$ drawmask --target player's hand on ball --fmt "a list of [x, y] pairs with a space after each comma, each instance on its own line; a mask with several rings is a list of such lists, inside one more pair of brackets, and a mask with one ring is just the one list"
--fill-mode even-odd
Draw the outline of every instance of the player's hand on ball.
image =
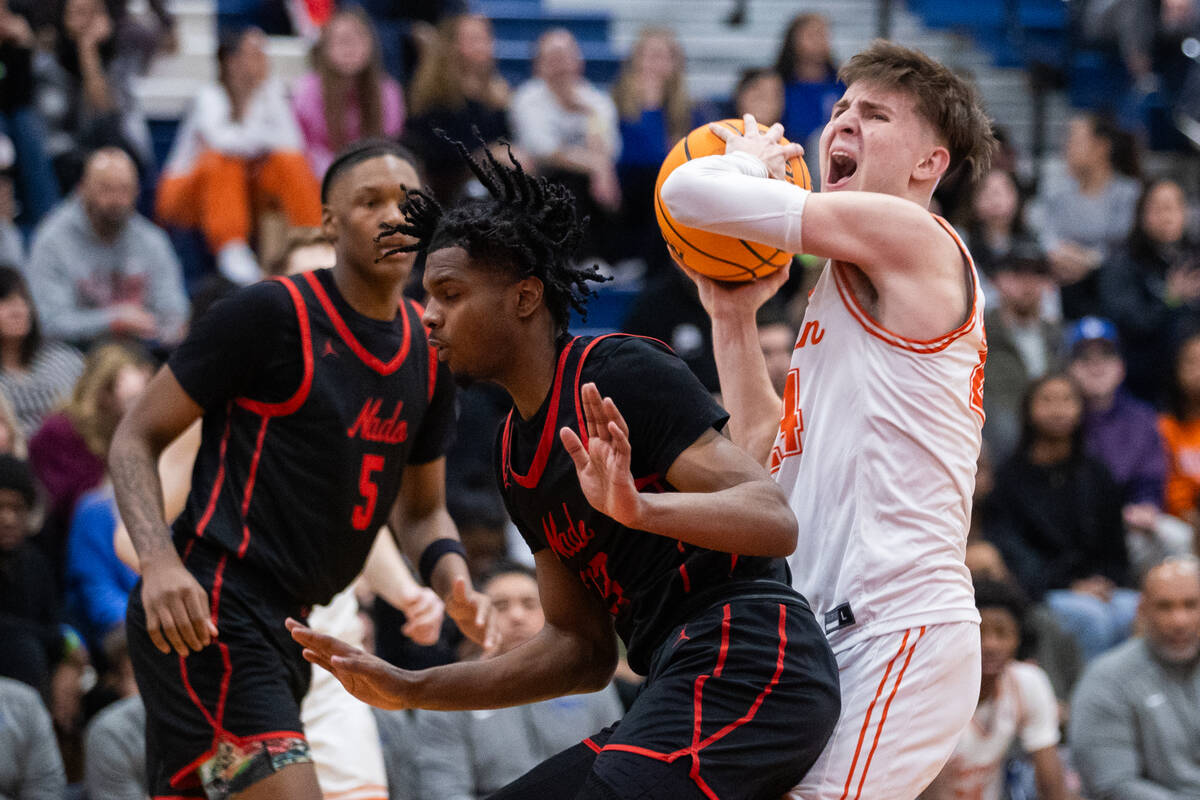
[[636, 487], [631, 470], [631, 450], [628, 426], [611, 398], [602, 398], [595, 383], [586, 383], [581, 391], [588, 441], [586, 447], [575, 432], [566, 426], [560, 430], [560, 439], [574, 463], [582, 490], [592, 506], [622, 524], [634, 527], [642, 509], [643, 500]]
[[378, 708], [393, 710], [405, 709], [413, 707], [407, 694], [408, 682], [404, 680], [406, 673], [381, 659], [331, 636], [314, 631], [296, 620], [289, 618], [285, 623], [293, 639], [304, 647], [302, 654], [305, 660], [323, 668], [335, 676], [349, 693], [360, 700]]
[[784, 128], [780, 123], [776, 123], [764, 132], [759, 130], [758, 124], [752, 114], [745, 114], [744, 119], [744, 133], [740, 134], [723, 125], [711, 123], [708, 130], [726, 143], [725, 153], [738, 152], [745, 152], [761, 160], [766, 166], [771, 177], [783, 180], [786, 176], [787, 163], [790, 159], [803, 156], [804, 150], [802, 146], [796, 143], [781, 144]]
[[429, 646], [434, 644], [439, 640], [444, 614], [444, 604], [434, 591], [426, 587], [419, 587], [409, 600], [401, 605], [400, 610], [405, 614], [406, 620], [401, 632], [420, 646]]
[[180, 657], [207, 647], [218, 634], [217, 628], [210, 615], [208, 596], [197, 580], [184, 566], [173, 550], [159, 559], [143, 561], [142, 600], [146, 618], [147, 631], [155, 647], [163, 653], [169, 653], [173, 649]]
[[715, 280], [692, 270], [672, 256], [676, 263], [696, 285], [701, 304], [712, 319], [735, 320], [753, 320], [759, 308], [772, 298], [787, 281], [790, 275], [790, 263], [778, 270], [756, 280], [737, 283]]
[[457, 578], [449, 595], [445, 601], [445, 611], [454, 621], [464, 635], [481, 646], [485, 655], [491, 655], [500, 645], [500, 635], [494, 610], [488, 597], [470, 587], [465, 579]]

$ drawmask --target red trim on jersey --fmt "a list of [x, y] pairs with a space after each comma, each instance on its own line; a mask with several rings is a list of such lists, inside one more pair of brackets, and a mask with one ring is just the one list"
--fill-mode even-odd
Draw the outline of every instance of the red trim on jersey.
[[739, 556], [740, 555], [736, 553], [732, 553], [731, 558], [730, 575], [732, 576], [736, 568]]
[[918, 643], [925, 633], [926, 629], [924, 625], [909, 650], [892, 690], [883, 708], [880, 720], [877, 726], [875, 736], [861, 775], [856, 795], [856, 800], [861, 797], [863, 786], [881, 735], [883, 727], [887, 719], [890, 706], [899, 689], [905, 673]]
[[905, 652], [911, 630], [905, 632], [905, 633], [898, 651], [888, 664], [879, 685], [875, 696], [868, 707], [860, 732], [853, 759], [848, 773], [840, 800], [846, 800], [866, 734], [869, 727], [874, 708], [882, 693], [896, 661]]
[[713, 675], [720, 678], [726, 660], [729, 644], [729, 640], [731, 617], [731, 608], [729, 604], [725, 604], [723, 608], [723, 614], [721, 630], [721, 644], [717, 663]]
[[207, 506], [196, 528], [196, 536], [201, 538], [215, 510], [223, 483], [225, 472], [225, 458], [230, 432], [230, 415], [233, 407], [227, 405], [226, 412], [226, 423], [219, 446], [219, 464], [217, 473]]
[[595, 743], [591, 737], [583, 739], [582, 744], [586, 745], [587, 747], [597, 754], [601, 752], [601, 747]]
[[577, 368], [574, 384], [574, 392], [578, 430], [581, 441], [586, 449], [588, 442], [586, 419], [582, 407], [580, 388], [582, 369], [585, 361], [591, 350], [599, 343], [605, 339], [618, 336], [643, 339], [663, 345], [668, 351], [673, 352], [669, 345], [655, 338], [632, 334], [616, 333], [600, 335], [587, 345], [580, 357]]
[[427, 398], [429, 402], [432, 402], [436, 388], [439, 362], [438, 357], [438, 351], [433, 346], [428, 347], [429, 353], [429, 366], [428, 389]]
[[190, 538], [185, 546], [184, 551], [182, 555], [182, 560], [185, 565], [192, 550], [196, 540], [195, 538]]
[[239, 397], [236, 401], [237, 405], [261, 416], [285, 416], [296, 412], [307, 398], [312, 385], [314, 365], [311, 328], [309, 322], [307, 305], [291, 278], [279, 276], [274, 278], [287, 288], [296, 310], [301, 339], [303, 370], [303, 376], [300, 387], [288, 400], [276, 403], [268, 403]]
[[518, 474], [511, 460], [511, 438], [512, 420], [515, 409], [511, 410], [506, 420], [502, 441], [502, 469], [505, 480], [509, 474], [524, 488], [533, 488], [537, 486], [547, 463], [556, 431], [556, 426], [563, 374], [568, 356], [578, 338], [574, 337], [566, 346], [559, 357], [550, 401], [546, 418], [536, 451], [529, 471], [524, 475]]
[[686, 568], [686, 564], [679, 564], [678, 570], [681, 576], [685, 593], [690, 593], [691, 588], [690, 585], [690, 578]]
[[401, 366], [408, 354], [411, 342], [411, 328], [408, 317], [409, 311], [407, 302], [401, 302], [399, 307], [403, 322], [403, 340], [397, 353], [386, 363], [374, 356], [358, 341], [337, 310], [314, 272], [307, 272], [304, 276], [339, 335], [361, 361], [376, 372], [385, 376], [393, 373]]
[[256, 476], [265, 438], [267, 427], [270, 417], [263, 415], [256, 441], [256, 447], [252, 457], [244, 493], [241, 511], [243, 523], [243, 539], [238, 551], [238, 558], [244, 557], [250, 542], [251, 534], [247, 521], [247, 516], [256, 481]]
[[[182, 682], [189, 697], [193, 703], [200, 711], [205, 719], [215, 731], [219, 730], [217, 722], [215, 718], [205, 707], [188, 679], [185, 656], [179, 655], [178, 658]], [[176, 777], [173, 777], [171, 782], [174, 783], [178, 776], [182, 774], [182, 770]]]
[[967, 333], [977, 321], [980, 290], [976, 271], [969, 251], [948, 222], [936, 215], [931, 215], [938, 224], [949, 233], [958, 247], [970, 271], [973, 289], [972, 307], [966, 321], [953, 331], [930, 340], [919, 340], [897, 334], [889, 330], [874, 319], [867, 310], [863, 308], [854, 292], [842, 274], [840, 267], [841, 262], [832, 262], [831, 266], [836, 288], [847, 310], [869, 334], [892, 346], [920, 354], [928, 354], [940, 352]]

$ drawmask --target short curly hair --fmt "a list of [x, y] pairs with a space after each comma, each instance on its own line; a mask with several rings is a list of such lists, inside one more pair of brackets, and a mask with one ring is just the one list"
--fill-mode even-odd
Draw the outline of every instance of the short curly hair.
[[535, 277], [543, 283], [545, 303], [561, 332], [566, 330], [571, 308], [586, 319], [586, 303], [594, 293], [588, 283], [605, 281], [597, 266], [577, 266], [575, 259], [588, 219], [578, 217], [574, 195], [562, 185], [526, 172], [505, 142], [509, 164], [503, 164], [485, 147], [481, 158], [474, 158], [462, 142], [450, 140], [489, 195], [483, 199], [465, 201], [446, 209], [426, 190], [411, 191], [402, 209], [406, 222], [396, 226], [384, 226], [380, 239], [399, 233], [416, 238], [417, 242], [391, 251], [434, 251], [451, 247], [463, 247], [474, 264], [507, 270], [520, 278]]

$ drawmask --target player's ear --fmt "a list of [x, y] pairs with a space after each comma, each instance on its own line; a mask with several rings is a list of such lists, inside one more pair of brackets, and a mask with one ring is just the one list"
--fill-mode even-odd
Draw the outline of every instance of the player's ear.
[[329, 205], [322, 205], [321, 228], [323, 237], [333, 243], [338, 237], [338, 228], [336, 220]]
[[538, 277], [529, 276], [516, 283], [517, 300], [516, 310], [519, 318], [528, 318], [543, 304], [544, 292], [544, 284]]
[[950, 159], [948, 148], [939, 144], [930, 151], [922, 161], [917, 164], [913, 177], [921, 182], [939, 179], [943, 176], [949, 167]]

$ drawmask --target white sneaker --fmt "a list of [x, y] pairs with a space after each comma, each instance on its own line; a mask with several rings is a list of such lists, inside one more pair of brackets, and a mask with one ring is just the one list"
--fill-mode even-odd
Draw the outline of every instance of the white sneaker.
[[264, 277], [253, 252], [245, 241], [235, 241], [227, 244], [217, 253], [217, 266], [222, 275], [236, 284], [244, 286], [255, 282]]

